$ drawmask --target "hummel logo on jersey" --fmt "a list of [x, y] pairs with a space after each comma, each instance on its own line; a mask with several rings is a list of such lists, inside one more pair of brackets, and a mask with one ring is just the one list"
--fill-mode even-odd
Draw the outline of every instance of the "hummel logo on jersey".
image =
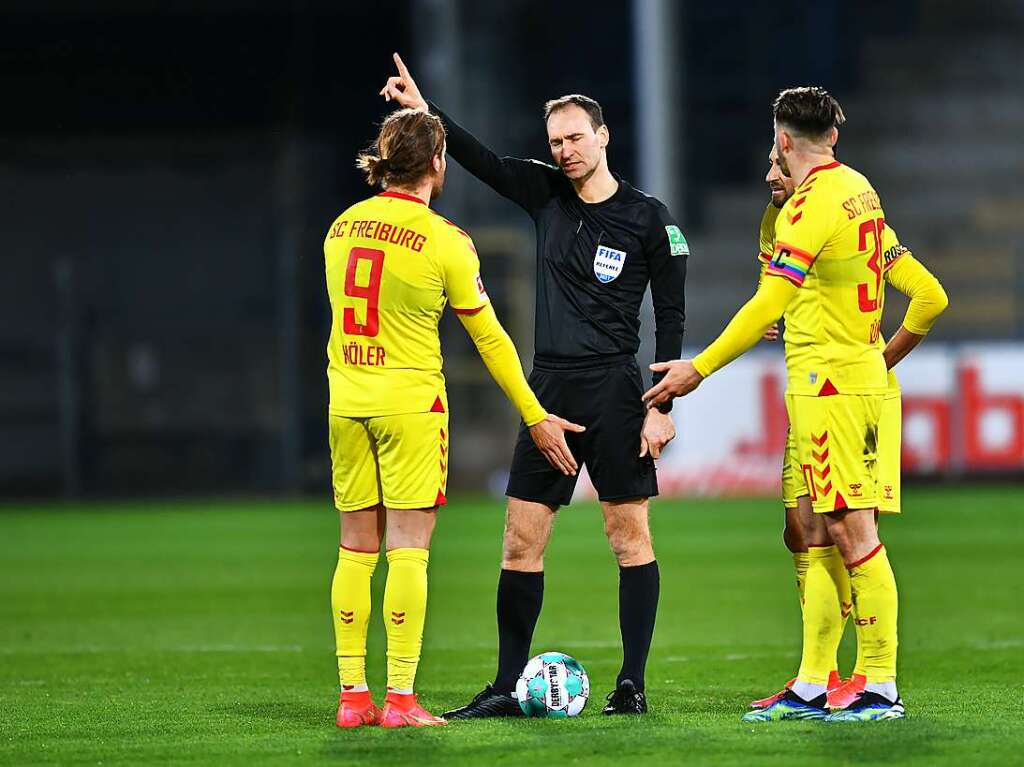
[[593, 265], [595, 275], [601, 283], [607, 283], [613, 281], [621, 274], [627, 256], [626, 252], [602, 245], [597, 248]]

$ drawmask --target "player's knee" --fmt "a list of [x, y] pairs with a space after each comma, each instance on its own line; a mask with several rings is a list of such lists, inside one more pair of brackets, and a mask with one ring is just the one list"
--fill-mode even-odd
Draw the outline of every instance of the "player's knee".
[[793, 553], [807, 552], [807, 545], [805, 541], [802, 529], [791, 524], [788, 519], [783, 531], [783, 541], [788, 550]]
[[832, 546], [835, 542], [831, 537], [827, 529], [823, 528], [816, 528], [810, 531], [805, 531], [804, 538], [804, 543], [807, 548], [814, 547]]
[[[785, 505], [785, 524], [783, 532], [783, 540], [788, 550], [794, 553], [807, 552], [807, 542], [804, 532], [804, 526], [802, 521], [799, 501], [791, 505]], [[810, 509], [806, 509], [806, 513], [810, 514]]]

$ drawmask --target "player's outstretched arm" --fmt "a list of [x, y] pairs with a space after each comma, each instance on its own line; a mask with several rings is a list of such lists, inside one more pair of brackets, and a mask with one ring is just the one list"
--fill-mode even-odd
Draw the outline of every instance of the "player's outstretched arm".
[[887, 367], [891, 369], [917, 346], [929, 331], [938, 317], [948, 307], [948, 298], [939, 280], [907, 251], [891, 265], [886, 272], [887, 281], [911, 299], [902, 325], [888, 342], [883, 353]]
[[531, 436], [538, 448], [553, 467], [566, 475], [575, 475], [579, 468], [565, 440], [565, 431], [582, 432], [585, 428], [545, 411], [530, 388], [523, 373], [517, 352], [510, 338], [498, 320], [491, 304], [487, 304], [474, 313], [458, 313], [459, 318], [472, 340], [493, 378], [516, 407], [530, 431]]
[[398, 74], [389, 78], [379, 93], [388, 101], [393, 101], [404, 107], [433, 112], [441, 118], [447, 132], [447, 153], [470, 173], [500, 194], [518, 204], [529, 212], [539, 208], [552, 197], [554, 180], [560, 176], [559, 170], [539, 162], [507, 157], [500, 157], [474, 137], [435, 105], [426, 101], [398, 53], [393, 53]]
[[650, 407], [654, 407], [674, 397], [684, 396], [697, 388], [701, 381], [754, 346], [768, 328], [780, 318], [799, 288], [785, 278], [768, 275], [752, 298], [740, 309], [717, 339], [692, 360], [678, 360], [650, 365], [652, 371], [666, 373], [663, 379], [643, 395], [643, 401]]

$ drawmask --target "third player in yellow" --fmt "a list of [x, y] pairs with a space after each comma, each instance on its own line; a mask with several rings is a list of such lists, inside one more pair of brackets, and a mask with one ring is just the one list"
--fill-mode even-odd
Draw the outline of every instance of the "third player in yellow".
[[826, 706], [826, 685], [843, 624], [805, 610], [803, 654], [796, 682], [769, 708], [745, 714], [744, 720], [815, 719], [871, 721], [904, 717], [904, 707], [896, 688], [897, 592], [895, 580], [874, 521], [879, 499], [878, 443], [881, 408], [887, 385], [887, 364], [880, 346], [885, 217], [878, 195], [863, 175], [833, 159], [842, 112], [834, 98], [821, 88], [795, 88], [781, 92], [774, 104], [776, 150], [781, 171], [792, 178], [797, 190], [778, 215], [774, 252], [757, 293], [736, 315], [717, 340], [692, 360], [655, 364], [651, 369], [668, 371], [664, 379], [643, 396], [650, 405], [691, 392], [704, 379], [753, 346], [765, 331], [786, 313], [787, 407], [798, 459], [814, 513], [802, 522], [817, 545], [810, 551], [805, 585], [806, 605], [824, 605], [838, 602], [838, 570], [847, 567], [864, 656], [866, 688], [849, 707], [829, 715]]
[[[887, 220], [883, 233], [883, 281], [895, 287], [911, 299], [902, 327], [889, 344], [880, 336], [878, 341], [888, 368], [887, 387], [882, 404], [877, 448], [879, 493], [878, 511], [883, 514], [899, 514], [901, 509], [900, 496], [901, 392], [893, 367], [926, 334], [946, 303], [945, 295], [937, 279], [901, 243]], [[811, 499], [793, 433], [790, 429], [785, 449], [782, 470], [782, 493], [785, 516], [784, 542], [792, 554], [802, 612], [818, 624], [839, 625], [841, 634], [853, 608], [849, 576], [833, 547], [818, 546], [811, 549], [800, 520], [811, 514]], [[792, 180], [780, 171], [774, 145], [769, 156], [770, 167], [766, 180], [772, 192], [772, 200], [765, 210], [760, 226], [758, 259], [761, 265], [761, 280], [776, 250], [776, 223], [782, 208], [795, 192]], [[847, 708], [863, 690], [866, 682], [861, 626], [856, 624], [859, 652], [850, 678], [841, 678], [835, 661], [827, 681], [827, 704], [830, 709]], [[806, 602], [806, 574], [811, 560], [826, 554], [838, 591], [838, 601], [827, 600], [808, 609]], [[797, 681], [795, 677], [778, 693], [751, 703], [751, 708], [769, 708]], [[779, 334], [774, 325], [765, 338], [773, 341]], [[884, 299], [884, 289], [879, 298]]]

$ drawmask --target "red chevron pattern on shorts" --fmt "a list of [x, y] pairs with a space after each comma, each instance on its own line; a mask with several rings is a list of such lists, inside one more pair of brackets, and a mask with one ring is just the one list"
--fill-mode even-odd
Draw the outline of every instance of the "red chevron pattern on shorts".
[[[810, 436], [812, 443], [822, 449], [820, 453], [812, 450], [811, 455], [815, 465], [812, 465], [812, 478], [815, 497], [819, 496], [827, 496], [832, 492], [833, 486], [832, 481], [827, 479], [832, 470], [829, 463], [828, 430], [816, 435], [812, 432]], [[819, 485], [819, 481], [825, 483]]]

